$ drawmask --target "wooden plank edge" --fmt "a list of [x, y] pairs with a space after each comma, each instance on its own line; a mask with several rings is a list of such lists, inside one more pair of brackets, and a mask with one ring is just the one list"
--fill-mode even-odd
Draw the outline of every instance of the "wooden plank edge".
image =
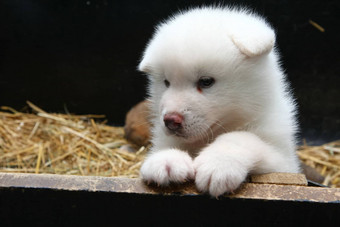
[[[184, 195], [196, 195], [200, 194], [196, 189], [192, 181], [182, 185], [175, 185], [165, 188], [154, 186], [146, 186], [141, 179], [113, 177], [80, 176], [64, 175], [42, 174], [7, 173], [0, 173], [0, 188], [37, 188], [76, 191], [105, 192], [149, 194], [161, 194], [168, 195], [174, 193]], [[303, 201], [325, 203], [340, 203], [340, 188], [331, 188], [311, 187], [291, 185], [263, 184], [251, 183], [244, 183], [236, 192], [225, 197], [234, 198], [251, 199], [274, 200], [299, 201]]]

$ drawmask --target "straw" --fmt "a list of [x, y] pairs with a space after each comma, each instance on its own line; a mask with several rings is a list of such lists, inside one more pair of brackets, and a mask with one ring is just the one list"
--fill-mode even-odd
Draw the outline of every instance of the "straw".
[[[105, 115], [74, 115], [68, 114], [48, 113], [30, 102], [27, 103], [33, 113], [26, 113], [20, 112], [10, 107], [1, 107], [0, 116], [0, 172], [46, 173], [81, 175], [116, 176], [122, 176], [134, 178], [139, 176], [139, 168], [148, 149], [143, 147], [142, 152], [138, 152], [141, 148], [133, 144], [129, 144], [124, 138], [124, 131], [122, 127], [116, 127], [110, 126], [104, 123]], [[131, 152], [122, 148], [128, 146], [137, 152]]]
[[340, 140], [318, 146], [310, 146], [304, 145], [298, 148], [298, 154], [302, 162], [311, 167], [315, 168], [319, 173], [325, 177], [323, 184], [333, 187], [340, 187]]

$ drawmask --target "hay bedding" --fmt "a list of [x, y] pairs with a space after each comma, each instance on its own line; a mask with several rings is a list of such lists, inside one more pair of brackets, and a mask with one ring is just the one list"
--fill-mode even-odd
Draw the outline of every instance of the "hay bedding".
[[[124, 132], [122, 128], [109, 126], [103, 122], [99, 123], [98, 120], [103, 119], [104, 116], [98, 115], [84, 115], [54, 114], [47, 113], [29, 102], [27, 102], [35, 114], [19, 112], [9, 107], [1, 107], [0, 116], [0, 172], [7, 172], [41, 173], [85, 175], [138, 177], [140, 167], [145, 153], [147, 149], [143, 147], [139, 148], [135, 147], [127, 142], [124, 138]], [[137, 152], [128, 152], [133, 149]]]
[[325, 144], [321, 146], [310, 146], [304, 145], [299, 147], [297, 152], [299, 157], [301, 161], [307, 165], [312, 167], [318, 171], [321, 175], [325, 177], [323, 184], [328, 186], [340, 188], [340, 140]]
[[[28, 104], [34, 113], [25, 113], [19, 112], [9, 107], [1, 107], [0, 116], [0, 172], [46, 173], [59, 174], [85, 175], [106, 176], [121, 176], [134, 178], [138, 177], [141, 164], [148, 149], [147, 147], [137, 147], [127, 142], [124, 138], [124, 131], [122, 127], [114, 127], [106, 125], [105, 121], [99, 122], [105, 117], [101, 115], [85, 115], [53, 114], [45, 112], [33, 104], [29, 102]], [[314, 168], [325, 177], [324, 184], [334, 187], [340, 187], [340, 141], [336, 141], [322, 146], [309, 146], [305, 145], [298, 148], [298, 154], [301, 160], [306, 164]]]

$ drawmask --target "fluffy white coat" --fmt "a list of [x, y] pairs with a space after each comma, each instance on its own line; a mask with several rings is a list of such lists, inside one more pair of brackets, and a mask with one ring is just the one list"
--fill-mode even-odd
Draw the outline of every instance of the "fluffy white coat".
[[[193, 180], [200, 191], [216, 196], [236, 190], [249, 174], [275, 172], [299, 172], [299, 163], [295, 150], [295, 140], [296, 124], [294, 115], [295, 107], [288, 90], [284, 74], [279, 65], [278, 54], [275, 50], [275, 33], [265, 20], [248, 10], [216, 7], [202, 7], [179, 13], [158, 26], [154, 35], [145, 50], [139, 69], [147, 74], [150, 82], [149, 87], [153, 124], [152, 150], [141, 167], [141, 176], [145, 181], [165, 185], [174, 182], [178, 183]], [[164, 116], [170, 113], [177, 113], [183, 116], [180, 134], [170, 132], [164, 122]], [[197, 87], [201, 77], [214, 78], [212, 87]]]

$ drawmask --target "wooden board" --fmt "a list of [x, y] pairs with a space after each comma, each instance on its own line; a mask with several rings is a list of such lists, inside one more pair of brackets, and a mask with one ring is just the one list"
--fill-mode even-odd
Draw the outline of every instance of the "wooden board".
[[[27, 188], [41, 188], [76, 191], [109, 192], [151, 194], [160, 194], [169, 195], [173, 193], [184, 195], [196, 195], [200, 194], [196, 189], [192, 181], [182, 185], [172, 185], [171, 187], [163, 188], [155, 186], [148, 186], [144, 184], [142, 180], [138, 179], [112, 177], [78, 176], [55, 175], [47, 174], [23, 174], [17, 173], [13, 174], [9, 173], [0, 173], [0, 188], [16, 187]], [[232, 198], [260, 199], [265, 200], [290, 200], [317, 202], [331, 202], [340, 203], [340, 188], [333, 188], [311, 187], [287, 184], [269, 184], [261, 182], [262, 183], [244, 183], [234, 194], [225, 196]], [[267, 178], [267, 176], [256, 177], [257, 180]], [[272, 175], [269, 179], [276, 179]], [[286, 182], [287, 176], [284, 176]]]

